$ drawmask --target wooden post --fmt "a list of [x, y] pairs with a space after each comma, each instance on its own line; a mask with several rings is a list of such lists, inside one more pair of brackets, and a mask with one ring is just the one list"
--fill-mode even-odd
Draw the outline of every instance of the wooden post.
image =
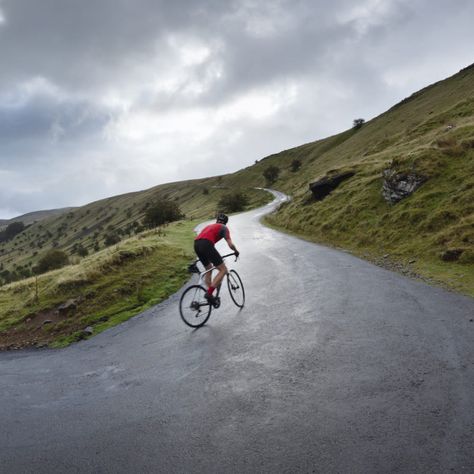
[[38, 302], [39, 302], [39, 298], [38, 283], [38, 277], [36, 274], [35, 279], [35, 301]]

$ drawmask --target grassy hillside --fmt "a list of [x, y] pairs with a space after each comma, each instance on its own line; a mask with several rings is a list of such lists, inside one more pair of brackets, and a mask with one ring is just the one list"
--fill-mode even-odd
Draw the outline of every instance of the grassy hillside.
[[58, 348], [91, 335], [83, 330], [87, 328], [94, 335], [123, 321], [168, 297], [180, 288], [189, 277], [187, 266], [192, 256], [192, 230], [198, 221], [181, 221], [160, 229], [143, 232], [118, 244], [82, 259], [79, 263], [41, 275], [37, 279], [31, 278], [0, 287], [0, 349], [48, 345]]
[[210, 219], [215, 213], [220, 199], [223, 195], [236, 191], [243, 191], [249, 199], [247, 209], [266, 203], [270, 199], [266, 193], [250, 188], [246, 185], [235, 187], [232, 180], [224, 180], [221, 176], [207, 179], [165, 184], [143, 191], [116, 196], [98, 201], [34, 223], [10, 241], [0, 243], [0, 282], [9, 280], [8, 275], [15, 275], [14, 279], [31, 276], [31, 270], [48, 249], [54, 248], [61, 249], [71, 256], [73, 262], [79, 261], [78, 248], [84, 248], [90, 255], [106, 247], [106, 238], [111, 235], [122, 240], [138, 234], [144, 230], [143, 219], [148, 206], [160, 199], [167, 199], [177, 203], [187, 219]]
[[72, 210], [75, 208], [69, 207], [68, 208], [64, 208], [48, 210], [44, 210], [32, 212], [22, 215], [16, 217], [11, 219], [0, 219], [0, 230], [5, 227], [11, 223], [20, 221], [27, 225], [31, 224], [38, 221], [43, 220], [49, 217], [60, 215]]
[[[376, 262], [413, 275], [419, 275], [465, 293], [474, 295], [474, 65], [450, 78], [430, 86], [414, 94], [359, 129], [352, 129], [334, 136], [275, 154], [236, 174], [235, 180], [260, 185], [264, 185], [263, 170], [270, 165], [278, 166], [282, 173], [272, 186], [291, 195], [294, 200], [268, 219], [269, 224], [294, 233], [310, 240], [346, 249]], [[395, 204], [386, 203], [382, 195], [383, 170], [388, 168], [401, 172], [414, 172], [425, 177], [426, 181], [414, 194]], [[355, 171], [355, 176], [344, 182], [322, 201], [313, 200], [308, 183], [340, 171]], [[301, 160], [301, 169], [291, 172], [291, 162], [295, 159]]]
[[[206, 179], [161, 185], [145, 191], [108, 198], [31, 225], [13, 239], [0, 245], [0, 268], [4, 271], [7, 264], [17, 272], [31, 267], [46, 251], [56, 247], [71, 255], [71, 264], [57, 270], [0, 286], [0, 350], [33, 346], [60, 347], [100, 332], [123, 321], [168, 297], [179, 289], [189, 277], [187, 266], [194, 255], [192, 248], [193, 230], [197, 223], [214, 216], [220, 199], [224, 195], [238, 191], [245, 193], [248, 198], [247, 208], [263, 205], [272, 199], [267, 192], [234, 185], [230, 178], [216, 177]], [[153, 230], [145, 230], [141, 224], [147, 207], [158, 199], [174, 200], [186, 215], [185, 219]], [[103, 239], [113, 231], [121, 240], [118, 244], [106, 246]], [[74, 250], [79, 243], [90, 252], [82, 258]]]
[[[0, 245], [0, 277], [5, 270], [26, 274], [48, 248], [60, 248], [73, 256], [73, 265], [39, 276], [38, 283], [32, 278], [0, 287], [0, 348], [30, 344], [60, 346], [89, 335], [83, 331], [87, 326], [94, 334], [133, 315], [176, 291], [187, 278], [185, 267], [191, 256], [192, 228], [195, 222], [212, 217], [222, 196], [231, 191], [243, 191], [250, 197], [248, 208], [268, 202], [270, 196], [252, 187], [268, 185], [262, 173], [269, 167], [276, 166], [280, 171], [278, 178], [271, 186], [291, 195], [292, 200], [266, 220], [270, 225], [310, 240], [345, 249], [377, 263], [413, 276], [419, 276], [474, 296], [474, 65], [452, 77], [419, 91], [361, 127], [269, 156], [242, 170], [225, 176], [161, 185], [148, 190], [104, 199], [33, 224], [10, 241]], [[160, 231], [144, 231], [142, 223], [147, 207], [159, 198], [176, 201], [187, 218]], [[382, 194], [383, 172], [388, 169], [396, 173], [409, 173], [423, 176], [424, 182], [412, 195], [394, 204], [387, 203]], [[315, 200], [308, 187], [309, 183], [347, 170], [355, 173], [322, 200]], [[120, 244], [105, 248], [104, 240], [109, 233], [115, 233], [121, 240]], [[82, 259], [76, 253], [78, 243], [90, 253]], [[297, 159], [300, 168], [291, 165]]]

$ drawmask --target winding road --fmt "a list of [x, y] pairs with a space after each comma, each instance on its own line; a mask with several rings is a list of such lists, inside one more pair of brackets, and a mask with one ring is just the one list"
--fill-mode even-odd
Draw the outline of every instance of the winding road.
[[345, 253], [302, 241], [262, 226], [258, 219], [285, 198], [279, 193], [273, 205], [230, 218], [229, 227], [241, 253], [241, 259], [235, 265], [247, 287], [246, 307], [239, 312], [224, 291], [222, 305], [203, 328], [193, 331], [181, 322], [178, 311], [179, 294], [121, 325], [63, 350], [43, 350], [0, 353], [0, 473], [305, 473], [416, 473], [474, 472], [474, 300], [400, 276]]

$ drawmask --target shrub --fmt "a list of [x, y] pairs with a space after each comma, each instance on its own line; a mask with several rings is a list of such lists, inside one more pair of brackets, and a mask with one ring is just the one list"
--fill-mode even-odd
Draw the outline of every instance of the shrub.
[[361, 118], [358, 118], [353, 120], [353, 129], [360, 129], [365, 123], [365, 119]]
[[79, 244], [76, 248], [75, 250], [76, 252], [79, 256], [83, 257], [87, 256], [89, 252], [88, 252], [87, 248], [86, 248], [81, 244]]
[[121, 240], [119, 235], [117, 233], [111, 232], [105, 235], [104, 243], [106, 246], [110, 246], [116, 244]]
[[184, 217], [177, 203], [163, 199], [154, 203], [147, 203], [145, 215], [143, 224], [150, 229], [161, 225], [181, 219]]
[[57, 269], [63, 267], [69, 263], [69, 257], [65, 252], [58, 249], [51, 249], [39, 260], [38, 264], [34, 269], [35, 273], [41, 274], [51, 270]]
[[299, 159], [294, 159], [291, 164], [291, 171], [294, 172], [298, 171], [300, 168], [302, 163], [301, 162]]
[[225, 212], [238, 212], [243, 211], [245, 207], [249, 202], [248, 198], [244, 193], [240, 192], [233, 193], [229, 193], [222, 196], [218, 203], [218, 207], [220, 211]]
[[276, 166], [272, 165], [268, 167], [263, 171], [263, 175], [266, 180], [268, 184], [272, 184], [277, 180], [280, 173], [280, 169]]

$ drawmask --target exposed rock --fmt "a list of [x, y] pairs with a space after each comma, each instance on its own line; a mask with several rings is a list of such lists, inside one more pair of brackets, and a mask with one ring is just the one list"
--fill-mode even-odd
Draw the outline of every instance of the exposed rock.
[[77, 300], [73, 299], [71, 299], [69, 300], [57, 307], [57, 310], [61, 313], [67, 312], [71, 310], [75, 310], [77, 307]]
[[53, 323], [53, 321], [49, 319], [47, 319], [43, 321], [42, 325], [45, 325]]
[[410, 259], [408, 263], [411, 264], [415, 263], [417, 261], [415, 259], [411, 259], [411, 261]]
[[312, 192], [313, 196], [316, 200], [322, 200], [330, 193], [335, 189], [344, 181], [350, 178], [355, 175], [355, 172], [349, 172], [341, 173], [334, 175], [325, 177], [319, 180], [309, 184], [309, 188]]
[[382, 195], [387, 202], [394, 204], [409, 196], [422, 184], [426, 181], [427, 177], [414, 173], [401, 173], [394, 169], [388, 168], [383, 171], [383, 178], [384, 178], [382, 190]]
[[448, 262], [453, 261], [457, 261], [463, 252], [463, 250], [461, 249], [449, 249], [443, 252], [442, 252], [440, 256], [443, 261], [447, 261]]
[[92, 335], [94, 331], [93, 327], [91, 326], [89, 326], [84, 329], [83, 329], [82, 333], [86, 336]]

